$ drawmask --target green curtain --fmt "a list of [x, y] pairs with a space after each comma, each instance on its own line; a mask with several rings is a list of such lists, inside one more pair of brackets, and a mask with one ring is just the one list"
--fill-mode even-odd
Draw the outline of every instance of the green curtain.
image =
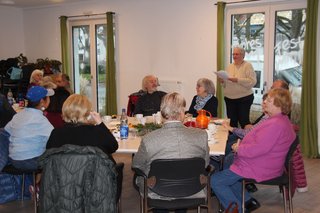
[[106, 102], [105, 113], [106, 115], [110, 115], [117, 114], [117, 97], [116, 86], [115, 71], [116, 73], [115, 66], [115, 54], [114, 39], [114, 35], [113, 12], [108, 12], [106, 13], [107, 19], [107, 42], [106, 53], [107, 51], [106, 58]]
[[[225, 43], [224, 22], [224, 14], [226, 2], [218, 2], [217, 5], [218, 6], [217, 11], [217, 71], [222, 70], [224, 69], [225, 61]], [[216, 96], [219, 102], [218, 103], [218, 117], [223, 117], [224, 115], [224, 102], [223, 89], [217, 79], [216, 86], [217, 84], [217, 89]]]
[[307, 2], [306, 23], [306, 27], [304, 47], [303, 66], [302, 90], [301, 99], [301, 108], [300, 135], [302, 150], [303, 154], [308, 157], [313, 158], [319, 157], [318, 145], [317, 122], [317, 75], [316, 70], [317, 58], [317, 36], [318, 4], [318, 0], [308, 0]]
[[69, 49], [68, 38], [67, 21], [68, 17], [64, 16], [61, 16], [60, 19], [60, 24], [61, 42], [61, 50], [62, 68], [62, 72], [68, 75], [69, 76], [71, 76], [70, 64], [69, 55]]

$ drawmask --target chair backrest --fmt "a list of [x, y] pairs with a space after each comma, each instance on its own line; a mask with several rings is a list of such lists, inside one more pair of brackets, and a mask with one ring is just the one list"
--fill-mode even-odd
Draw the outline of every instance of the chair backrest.
[[152, 161], [148, 178], [151, 182], [152, 187], [148, 186], [150, 190], [160, 195], [168, 197], [186, 197], [194, 194], [202, 190], [206, 185], [204, 181], [204, 177], [206, 177], [205, 164], [205, 160], [201, 158], [190, 158], [186, 159], [161, 159]]
[[290, 147], [286, 156], [285, 165], [285, 166], [288, 172], [289, 165], [291, 158], [299, 143], [299, 136], [297, 135], [294, 141], [290, 146]]
[[[61, 212], [62, 210], [72, 212], [116, 212], [117, 183], [115, 166], [113, 161], [105, 154], [96, 147], [68, 145], [58, 148], [53, 148], [46, 151], [39, 161], [43, 169], [40, 187], [40, 212], [46, 212], [50, 211]], [[99, 202], [96, 201], [98, 197]]]

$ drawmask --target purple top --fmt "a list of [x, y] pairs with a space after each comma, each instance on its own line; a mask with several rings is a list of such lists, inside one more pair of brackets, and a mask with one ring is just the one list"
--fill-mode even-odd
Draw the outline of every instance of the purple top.
[[268, 118], [266, 120], [256, 127], [245, 136], [239, 145], [238, 150], [233, 163], [229, 169], [242, 177], [255, 179], [258, 182], [274, 178], [281, 175], [283, 171], [285, 159], [290, 146], [293, 142], [296, 135], [289, 120], [287, 115], [279, 114]]

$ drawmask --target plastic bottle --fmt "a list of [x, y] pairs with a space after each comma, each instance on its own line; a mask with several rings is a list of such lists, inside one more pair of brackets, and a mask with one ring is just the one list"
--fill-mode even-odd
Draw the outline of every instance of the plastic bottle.
[[120, 139], [123, 140], [128, 138], [129, 129], [128, 124], [128, 118], [126, 112], [126, 111], [123, 107], [122, 112], [120, 119]]
[[13, 94], [11, 90], [12, 89], [9, 89], [7, 95], [7, 99], [10, 105], [13, 105], [15, 101], [14, 102]]

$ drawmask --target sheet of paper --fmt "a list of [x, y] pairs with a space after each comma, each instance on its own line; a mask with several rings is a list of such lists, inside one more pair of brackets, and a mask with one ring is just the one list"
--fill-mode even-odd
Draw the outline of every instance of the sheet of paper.
[[224, 79], [222, 80], [227, 80], [229, 77], [227, 72], [223, 70], [219, 70], [221, 71], [216, 71], [214, 72], [218, 77]]

